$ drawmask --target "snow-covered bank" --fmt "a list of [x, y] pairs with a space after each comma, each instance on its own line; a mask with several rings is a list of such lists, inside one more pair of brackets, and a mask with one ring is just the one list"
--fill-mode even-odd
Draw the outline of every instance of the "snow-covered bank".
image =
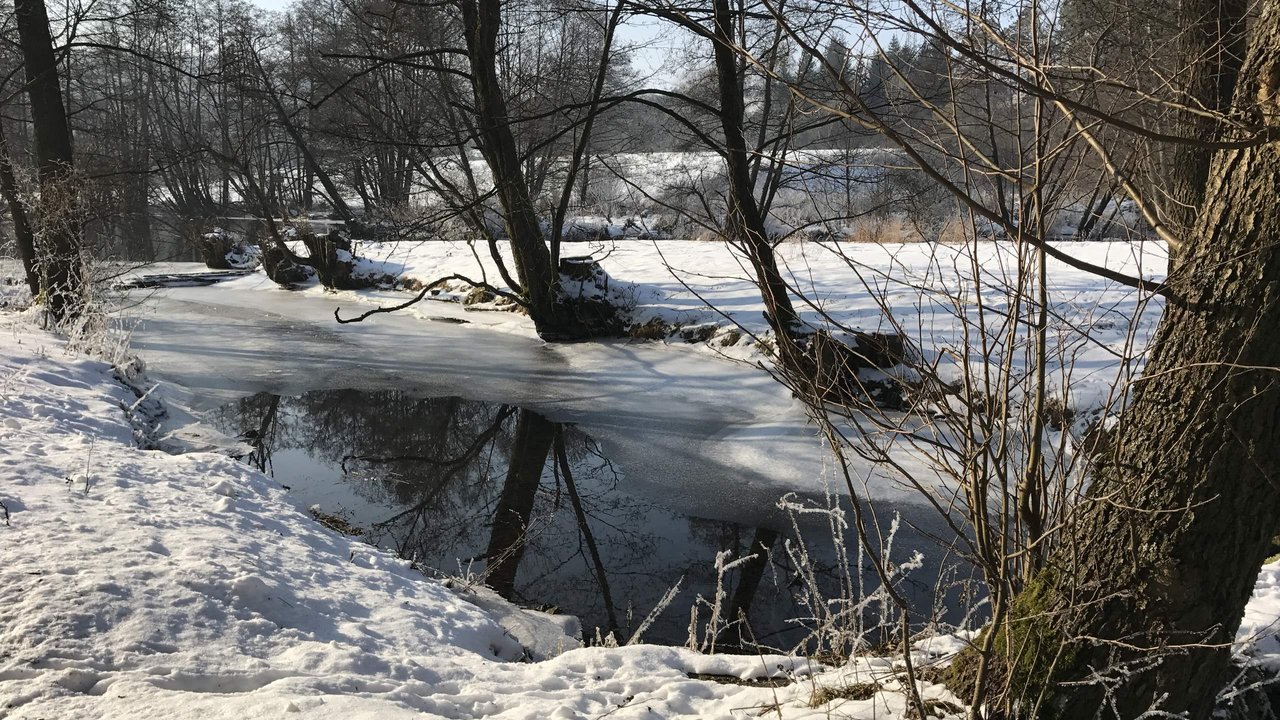
[[[136, 402], [133, 392], [114, 381], [109, 365], [68, 354], [56, 338], [0, 315], [0, 498], [9, 514], [0, 528], [0, 718], [245, 718], [522, 717], [752, 717], [780, 705], [783, 717], [902, 718], [907, 706], [889, 659], [869, 657], [832, 670], [796, 658], [702, 656], [686, 650], [652, 647], [574, 649], [542, 662], [520, 662], [529, 653], [493, 614], [409, 569], [403, 562], [319, 526], [268, 478], [219, 454], [173, 455], [138, 449], [122, 408]], [[1280, 662], [1280, 562], [1264, 567], [1240, 633], [1242, 649], [1272, 668]], [[818, 688], [848, 688], [868, 682], [881, 686], [869, 697], [809, 705]], [[740, 685], [690, 677], [690, 673], [745, 678], [782, 677], [782, 686]], [[940, 687], [930, 685], [925, 697], [953, 701]], [[542, 650], [552, 631], [542, 624]], [[941, 717], [951, 706], [933, 705]]]
[[[983, 363], [972, 337], [982, 311], [993, 324], [1015, 305], [1009, 291], [1019, 272], [1018, 250], [1010, 243], [984, 242], [969, 246], [928, 243], [828, 243], [809, 240], [783, 243], [776, 250], [787, 281], [807, 298], [797, 306], [802, 316], [819, 326], [831, 323], [868, 332], [903, 332], [920, 344], [928, 359], [943, 358], [939, 371], [956, 374], [951, 358], [963, 355], [976, 367]], [[617, 285], [610, 290], [629, 298], [632, 329], [658, 323], [635, 334], [698, 348], [708, 354], [757, 362], [764, 357], [757, 339], [769, 337], [763, 304], [746, 261], [721, 242], [631, 240], [564, 244], [563, 255], [592, 255]], [[1160, 316], [1161, 302], [1134, 289], [1051, 259], [1048, 265], [1050, 309], [1050, 385], [1071, 387], [1070, 404], [1080, 411], [1104, 405], [1128, 359], [1139, 358]], [[357, 243], [354, 249], [363, 273], [425, 284], [456, 273], [501, 287], [500, 271], [485, 246], [460, 242]], [[1162, 244], [1146, 242], [1062, 242], [1054, 245], [1066, 255], [1131, 276], [1160, 279], [1168, 258]], [[468, 318], [475, 325], [534, 338], [531, 320], [491, 303], [473, 306]], [[337, 296], [389, 305], [403, 303], [408, 293], [375, 291], [341, 292]], [[427, 299], [463, 302], [472, 289], [456, 280]], [[260, 274], [219, 285], [226, 291], [262, 289], [265, 277]], [[403, 312], [426, 318], [439, 318], [441, 303], [423, 302]], [[500, 242], [499, 251], [511, 268], [509, 246]], [[1029, 272], [1030, 260], [1023, 254], [1022, 272]], [[351, 302], [344, 315], [354, 315], [358, 308]], [[326, 293], [315, 284], [305, 292]]]
[[[815, 668], [802, 658], [705, 656], [673, 648], [576, 649], [540, 663], [520, 662], [527, 649], [491, 614], [384, 553], [325, 529], [299, 509], [272, 480], [228, 458], [203, 452], [177, 456], [137, 448], [122, 409], [137, 400], [102, 363], [68, 355], [58, 340], [6, 318], [0, 336], [0, 399], [6, 416], [0, 431], [0, 497], [10, 516], [0, 535], [0, 718], [274, 718], [295, 713], [307, 718], [438, 717], [746, 717], [779, 703], [788, 717], [821, 716], [885, 717], [903, 713], [906, 697], [896, 689], [890, 660], [871, 658], [812, 677]], [[874, 697], [809, 707], [815, 688], [871, 682], [884, 686]], [[748, 678], [784, 675], [790, 684], [776, 688], [689, 678], [690, 672]], [[935, 685], [927, 696], [945, 697]]]

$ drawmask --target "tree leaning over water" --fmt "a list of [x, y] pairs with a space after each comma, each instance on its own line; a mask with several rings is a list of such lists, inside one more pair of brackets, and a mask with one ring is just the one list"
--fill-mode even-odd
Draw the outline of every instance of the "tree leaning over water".
[[[1080, 507], [1080, 520], [1068, 527], [1041, 574], [1013, 601], [1006, 638], [1023, 642], [1047, 673], [1025, 675], [1027, 694], [1038, 698], [1045, 689], [1045, 707], [1066, 718], [1094, 717], [1100, 706], [1113, 708], [1120, 717], [1135, 717], [1150, 708], [1208, 718], [1226, 672], [1230, 648], [1263, 561], [1280, 526], [1280, 302], [1280, 148], [1272, 131], [1280, 126], [1280, 2], [1266, 0], [1250, 33], [1250, 46], [1234, 105], [1260, 128], [1243, 147], [1220, 149], [1211, 163], [1199, 217], [1183, 248], [1150, 358]], [[1053, 683], [1085, 679], [1099, 672], [1098, 683], [1069, 691]]]

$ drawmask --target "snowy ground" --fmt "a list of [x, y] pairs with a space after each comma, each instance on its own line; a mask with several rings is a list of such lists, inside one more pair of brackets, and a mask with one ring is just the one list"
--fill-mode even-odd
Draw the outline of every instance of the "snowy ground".
[[[0, 542], [0, 718], [449, 717], [753, 717], [779, 706], [784, 717], [901, 718], [906, 701], [888, 659], [870, 658], [828, 669], [798, 658], [705, 656], [671, 647], [577, 648], [571, 624], [513, 608], [490, 596], [468, 597], [420, 576], [401, 561], [319, 526], [272, 480], [217, 453], [140, 450], [125, 411], [138, 401], [105, 364], [70, 354], [53, 338], [6, 314], [0, 322], [0, 498], [9, 513]], [[710, 403], [760, 402], [706, 433], [720, 443], [685, 447], [686, 452], [754, 444], [725, 466], [784, 465], [761, 440], [796, 422], [795, 410], [759, 370], [704, 356], [692, 348], [604, 343], [563, 352], [533, 343], [527, 318], [507, 313], [464, 313], [455, 306], [419, 306], [417, 315], [474, 318], [469, 326], [387, 318], [354, 330], [323, 325], [336, 297], [315, 289], [299, 294], [270, 288], [256, 275], [215, 287], [166, 291], [147, 301], [157, 313], [140, 332], [140, 347], [176, 377], [238, 387], [342, 382], [345, 373], [400, 382], [400, 365], [419, 355], [418, 372], [468, 374], [484, 393], [527, 392], [570, 414], [589, 409], [585, 380], [623, 379], [645, 370], [624, 388], [606, 387], [611, 412], [593, 418], [620, 443], [654, 420], [642, 412], [663, 389], [692, 397], [673, 437], [709, 421]], [[757, 299], [718, 245], [660, 245], [676, 276], [649, 250], [619, 244], [604, 261], [613, 276], [636, 287], [639, 312], [693, 322], [717, 321], [700, 294], [752, 331], [762, 329]], [[1088, 321], [1098, 342], [1074, 347], [1072, 364], [1114, 374], [1116, 349], [1140, 344], [1155, 322], [1132, 293], [1056, 267], [1054, 305], [1065, 326]], [[878, 295], [948, 344], [943, 313], [900, 280], [849, 293], [849, 265], [814, 258], [825, 249], [811, 245], [786, 249], [787, 266], [824, 295], [824, 309], [851, 325], [876, 315]], [[1241, 651], [1280, 668], [1280, 562], [1265, 566], [1240, 632]], [[946, 248], [857, 246], [855, 265], [900, 260], [916, 281], [957, 289], [954, 257]], [[422, 279], [476, 263], [467, 247], [433, 244], [398, 250], [382, 260]], [[871, 682], [882, 686], [871, 698], [810, 706], [814, 689]], [[1080, 253], [1131, 272], [1141, 267], [1138, 246], [1078, 247]], [[312, 375], [272, 375], [267, 368], [286, 354], [316, 362]], [[739, 685], [689, 678], [690, 672], [787, 681], [781, 688]], [[399, 293], [338, 295], [343, 306], [402, 299]], [[957, 646], [942, 638], [919, 652], [923, 663]], [[954, 701], [938, 686], [927, 686], [925, 697]], [[317, 361], [343, 348], [332, 366]], [[472, 343], [451, 356], [450, 345]]]
[[[110, 366], [68, 354], [53, 336], [32, 330], [9, 315], [0, 334], [0, 397], [5, 417], [0, 433], [0, 498], [9, 514], [0, 538], [0, 718], [265, 718], [508, 717], [746, 717], [778, 703], [788, 717], [893, 717], [905, 709], [888, 660], [871, 658], [830, 670], [794, 658], [701, 656], [685, 649], [650, 647], [572, 649], [544, 662], [521, 661], [577, 645], [559, 623], [515, 610], [490, 597], [481, 600], [495, 614], [408, 568], [404, 562], [319, 526], [270, 479], [219, 454], [172, 455], [138, 448], [123, 409], [136, 405], [135, 393], [114, 380]], [[876, 681], [885, 687], [871, 699], [808, 707], [814, 688]], [[775, 689], [691, 679], [689, 673], [710, 673], [738, 678], [785, 677], [789, 684]], [[939, 687], [928, 687], [925, 697], [946, 697]]]

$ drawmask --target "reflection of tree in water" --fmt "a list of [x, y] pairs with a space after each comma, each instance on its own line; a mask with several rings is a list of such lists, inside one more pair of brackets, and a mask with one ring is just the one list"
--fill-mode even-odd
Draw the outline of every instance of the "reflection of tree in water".
[[[598, 616], [610, 630], [619, 626], [617, 600], [613, 597], [610, 578], [612, 568], [652, 556], [653, 540], [640, 530], [645, 526], [643, 515], [652, 509], [615, 491], [619, 476], [586, 435], [527, 410], [499, 406], [487, 423], [453, 423], [459, 439], [445, 453], [347, 457], [347, 468], [363, 465], [366, 470], [400, 464], [397, 500], [404, 509], [375, 526], [375, 534], [388, 538], [400, 554], [428, 565], [434, 560], [483, 560], [483, 570], [472, 566], [484, 582], [508, 598], [525, 601], [576, 595], [574, 611]], [[446, 572], [456, 568], [434, 566]]]
[[[334, 390], [283, 398], [266, 394], [244, 399], [223, 410], [223, 426], [236, 428], [256, 447], [252, 462], [268, 472], [281, 450], [298, 449], [342, 473], [357, 496], [388, 509], [382, 517], [364, 518], [370, 541], [391, 548], [425, 568], [451, 574], [472, 573], [507, 597], [523, 602], [558, 604], [583, 618], [587, 628], [619, 629], [624, 640], [668, 588], [684, 577], [682, 597], [645, 636], [653, 641], [682, 643], [693, 595], [710, 593], [715, 583], [713, 561], [718, 550], [731, 549], [735, 559], [775, 544], [778, 534], [727, 522], [690, 519], [618, 490], [620, 475], [591, 438], [574, 428], [512, 406], [449, 397], [424, 399], [405, 392]], [[766, 555], [739, 568], [726, 582], [726, 617], [760, 614], [752, 602], [761, 586], [770, 586], [770, 603], [786, 602], [786, 588], [766, 579]]]
[[489, 501], [489, 488], [494, 482], [496, 456], [504, 455], [511, 441], [504, 421], [516, 411], [512, 407], [451, 397], [422, 398], [398, 391], [313, 391], [294, 398], [260, 394], [237, 401], [219, 412], [223, 425], [239, 428], [241, 435], [255, 447], [253, 465], [270, 472], [270, 459], [281, 450], [296, 449], [346, 472], [353, 492], [373, 503], [390, 506], [419, 508], [422, 513], [442, 516]]
[[224, 408], [217, 412], [225, 419], [225, 416], [234, 414], [239, 422], [235, 425], [242, 429], [238, 435], [254, 449], [244, 460], [260, 471], [268, 474], [272, 474], [272, 452], [279, 442], [279, 435], [281, 428], [279, 417], [280, 396], [262, 393], [238, 400], [229, 408]]
[[[586, 434], [516, 407], [454, 398], [422, 398], [398, 391], [368, 392], [341, 390], [311, 392], [296, 398], [262, 394], [240, 400], [222, 411], [223, 425], [236, 427], [255, 448], [251, 463], [270, 472], [272, 455], [294, 448], [342, 469], [357, 494], [373, 503], [397, 509], [370, 526], [369, 539], [423, 565], [446, 573], [475, 572], [502, 594], [520, 600], [560, 596], [548, 586], [562, 586], [580, 596], [583, 587], [596, 587], [598, 597], [588, 604], [610, 625], [616, 625], [619, 603], [609, 592], [609, 565], [634, 566], [638, 559], [652, 561], [654, 540], [641, 532], [649, 505], [614, 492], [620, 477]], [[597, 525], [606, 535], [596, 538]]]
[[[787, 579], [792, 573], [785, 553], [776, 553], [775, 549], [780, 533], [772, 529], [763, 527], [754, 528], [731, 522], [689, 518], [690, 535], [707, 547], [729, 552], [728, 562], [752, 556], [726, 578], [723, 589], [725, 593], [721, 609], [721, 617], [725, 627], [718, 641], [718, 647], [725, 651], [745, 648], [757, 642], [777, 641], [773, 627], [780, 625], [772, 618], [757, 624], [756, 619], [764, 620], [761, 613], [752, 611], [761, 595], [770, 594], [775, 604], [782, 597], [787, 616], [779, 619], [782, 625], [790, 628], [792, 605], [785, 600], [789, 595]], [[708, 563], [690, 570], [695, 574], [692, 579], [699, 585], [714, 586], [717, 580], [714, 565]], [[767, 573], [773, 576], [766, 581]]]

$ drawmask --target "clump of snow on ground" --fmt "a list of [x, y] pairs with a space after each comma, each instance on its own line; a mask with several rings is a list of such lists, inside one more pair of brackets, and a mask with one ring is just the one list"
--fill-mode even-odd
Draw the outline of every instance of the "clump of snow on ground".
[[21, 264], [18, 260], [10, 258], [0, 258], [0, 309], [7, 310], [18, 310], [29, 306], [32, 300], [29, 288], [25, 281], [24, 272]]
[[1255, 661], [1270, 672], [1280, 673], [1280, 559], [1272, 558], [1262, 569], [1256, 582], [1253, 596], [1246, 609], [1236, 638], [1240, 645], [1239, 652]]

